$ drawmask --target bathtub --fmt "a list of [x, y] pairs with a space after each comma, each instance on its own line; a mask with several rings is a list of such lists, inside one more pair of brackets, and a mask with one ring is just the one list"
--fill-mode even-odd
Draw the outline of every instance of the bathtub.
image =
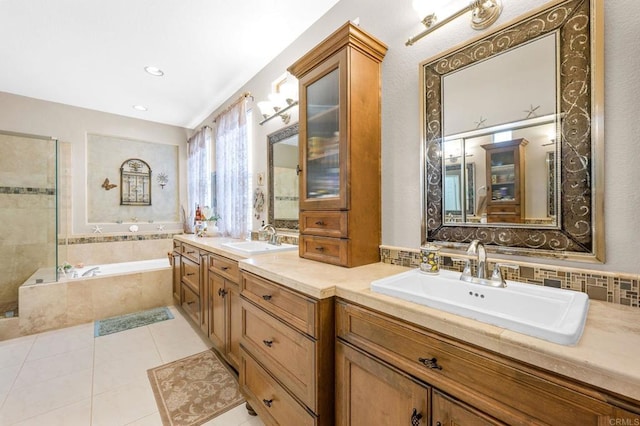
[[[172, 286], [173, 274], [168, 257], [158, 259], [85, 266], [60, 277], [57, 282], [40, 282], [42, 276], [51, 276], [52, 268], [47, 271], [39, 270], [20, 287], [18, 296], [20, 328], [23, 335], [80, 324], [92, 321], [136, 312], [156, 307], [174, 305]], [[94, 276], [82, 277], [83, 273], [98, 266], [100, 272]]]
[[[157, 259], [138, 261], [116, 263], [97, 265], [85, 266], [81, 268], [75, 268], [64, 274], [60, 274], [58, 281], [67, 280], [74, 280], [92, 278], [97, 278], [114, 275], [118, 275], [157, 270], [170, 267], [169, 261], [167, 257]], [[84, 277], [81, 275], [97, 267], [96, 275]]]

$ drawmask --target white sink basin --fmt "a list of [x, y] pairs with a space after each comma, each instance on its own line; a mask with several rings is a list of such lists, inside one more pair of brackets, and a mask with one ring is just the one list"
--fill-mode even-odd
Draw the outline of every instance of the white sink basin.
[[263, 241], [255, 241], [242, 241], [238, 242], [222, 243], [221, 246], [231, 249], [239, 253], [247, 255], [253, 255], [285, 251], [296, 250], [298, 246], [289, 244], [273, 245]]
[[559, 344], [568, 345], [576, 344], [581, 337], [586, 320], [589, 302], [586, 293], [508, 281], [506, 288], [497, 288], [459, 281], [460, 272], [442, 270], [439, 275], [428, 275], [416, 269], [371, 282], [371, 291], [388, 295], [494, 325]]

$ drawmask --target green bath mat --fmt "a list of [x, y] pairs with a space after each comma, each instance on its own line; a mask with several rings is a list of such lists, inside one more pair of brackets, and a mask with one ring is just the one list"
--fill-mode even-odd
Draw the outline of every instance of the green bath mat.
[[170, 311], [167, 307], [162, 307], [120, 316], [109, 318], [102, 320], [95, 321], [94, 326], [94, 337], [104, 336], [133, 328], [144, 326], [154, 323], [174, 318]]

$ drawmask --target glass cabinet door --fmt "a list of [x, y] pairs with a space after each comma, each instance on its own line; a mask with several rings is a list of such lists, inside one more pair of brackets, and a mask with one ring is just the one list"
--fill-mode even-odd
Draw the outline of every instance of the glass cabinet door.
[[344, 192], [345, 171], [342, 166], [346, 159], [342, 158], [345, 154], [342, 148], [341, 117], [344, 111], [341, 105], [341, 87], [342, 83], [340, 61], [336, 59], [301, 81], [305, 108], [301, 115], [303, 121], [300, 134], [303, 146], [302, 155], [303, 169], [301, 183], [301, 203], [304, 208], [346, 208]]

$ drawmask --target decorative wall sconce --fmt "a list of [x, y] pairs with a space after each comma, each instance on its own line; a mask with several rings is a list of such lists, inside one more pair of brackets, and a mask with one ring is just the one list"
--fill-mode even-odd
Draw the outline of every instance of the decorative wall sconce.
[[163, 172], [158, 174], [157, 181], [158, 183], [161, 187], [161, 189], [165, 189], [163, 188], [168, 184], [169, 178], [168, 180], [168, 175], [165, 173]]
[[263, 120], [259, 124], [261, 125], [275, 117], [280, 116], [284, 124], [288, 124], [290, 120], [289, 110], [298, 104], [297, 95], [297, 83], [293, 77], [287, 73], [283, 77], [273, 84], [272, 94], [271, 92], [268, 97], [270, 100], [258, 102], [258, 106], [263, 116]]
[[[422, 22], [426, 28], [424, 31], [410, 38], [405, 42], [406, 46], [410, 46], [428, 34], [443, 26], [470, 11], [472, 12], [471, 21], [471, 27], [477, 30], [481, 30], [489, 27], [497, 20], [502, 11], [502, 7], [501, 0], [473, 0], [466, 6], [443, 20], [438, 22], [435, 13], [427, 14], [422, 14], [423, 17]], [[414, 0], [413, 4], [414, 8], [420, 13], [424, 10], [423, 5], [427, 2], [424, 0]]]

